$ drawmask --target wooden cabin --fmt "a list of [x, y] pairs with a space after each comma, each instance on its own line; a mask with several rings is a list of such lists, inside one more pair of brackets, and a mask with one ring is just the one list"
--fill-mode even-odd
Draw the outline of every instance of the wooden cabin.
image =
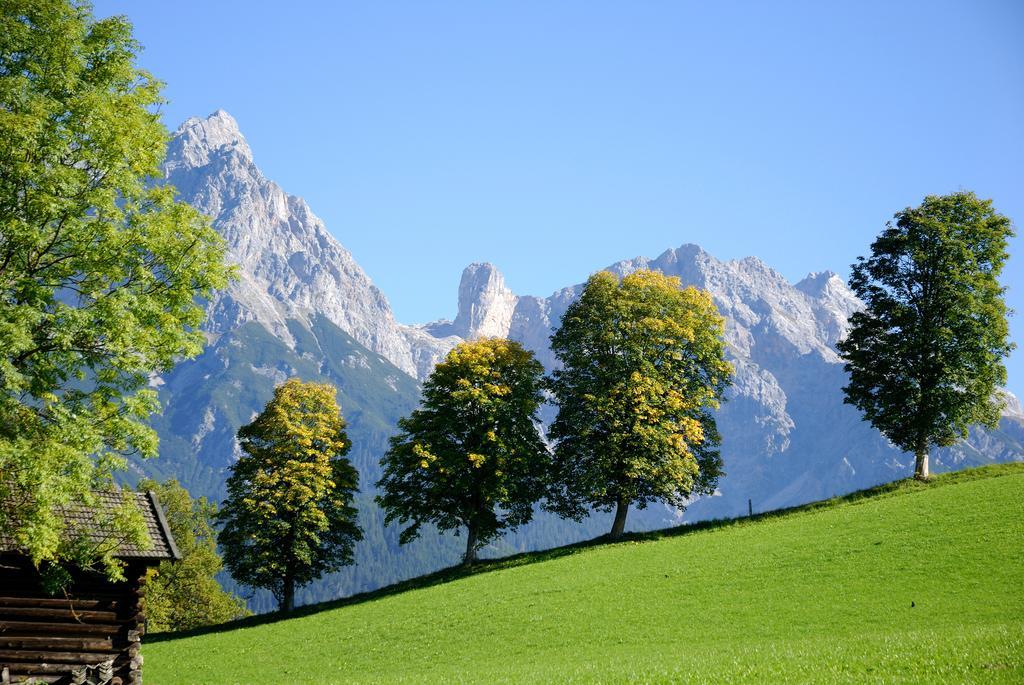
[[[69, 535], [84, 538], [95, 545], [113, 544], [115, 557], [124, 562], [124, 581], [112, 582], [104, 574], [93, 571], [71, 570], [72, 583], [57, 597], [43, 590], [39, 573], [28, 558], [14, 550], [13, 541], [0, 531], [0, 683], [52, 683], [82, 685], [141, 685], [142, 656], [139, 645], [145, 628], [140, 602], [141, 587], [148, 568], [164, 560], [178, 560], [180, 556], [155, 494], [121, 491], [97, 493], [97, 506], [66, 506], [61, 512], [66, 522]], [[108, 514], [126, 502], [136, 502], [147, 525], [152, 545], [144, 549], [116, 541], [108, 527], [97, 521], [110, 520]]]

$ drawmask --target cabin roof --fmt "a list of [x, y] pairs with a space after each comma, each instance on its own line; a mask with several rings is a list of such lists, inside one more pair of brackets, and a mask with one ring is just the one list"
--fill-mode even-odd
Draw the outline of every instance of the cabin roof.
[[[126, 490], [94, 491], [95, 504], [74, 503], [57, 508], [58, 514], [62, 516], [66, 525], [66, 533], [69, 537], [82, 538], [98, 547], [115, 546], [113, 556], [124, 559], [153, 560], [176, 560], [181, 558], [163, 512], [154, 492], [148, 491], [143, 493]], [[111, 517], [122, 504], [133, 501], [142, 515], [152, 544], [145, 549], [119, 539], [111, 523]], [[19, 552], [16, 541], [12, 535], [0, 530], [0, 551]]]

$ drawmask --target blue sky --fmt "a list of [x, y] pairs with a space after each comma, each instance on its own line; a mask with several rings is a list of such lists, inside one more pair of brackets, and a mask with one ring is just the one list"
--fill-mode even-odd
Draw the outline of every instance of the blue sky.
[[[140, 63], [167, 83], [165, 121], [172, 129], [186, 118], [224, 108], [238, 120], [263, 171], [288, 191], [304, 197], [388, 296], [400, 321], [415, 322], [453, 316], [460, 270], [471, 261], [493, 261], [517, 293], [545, 295], [615, 261], [695, 241], [720, 259], [756, 255], [792, 280], [825, 268], [843, 275], [895, 212], [930, 195], [965, 188], [994, 199], [998, 209], [1024, 227], [1024, 2], [985, 0], [954, 2], [324, 2], [136, 2], [103, 0], [95, 4], [96, 15], [127, 14], [145, 50]], [[1024, 343], [1024, 239], [1014, 239], [1006, 276], [1013, 340]], [[1024, 349], [1009, 360], [1011, 390], [1024, 396]]]

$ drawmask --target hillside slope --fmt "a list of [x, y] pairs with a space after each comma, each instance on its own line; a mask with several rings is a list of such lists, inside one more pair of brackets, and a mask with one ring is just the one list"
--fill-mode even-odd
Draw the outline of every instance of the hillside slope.
[[927, 485], [906, 481], [863, 493], [778, 514], [644, 536], [617, 544], [565, 548], [491, 563], [475, 573], [449, 581], [444, 574], [295, 618], [148, 643], [145, 650], [148, 683], [371, 682], [905, 682], [1022, 682], [1024, 671], [1024, 466], [1013, 464], [944, 475]]

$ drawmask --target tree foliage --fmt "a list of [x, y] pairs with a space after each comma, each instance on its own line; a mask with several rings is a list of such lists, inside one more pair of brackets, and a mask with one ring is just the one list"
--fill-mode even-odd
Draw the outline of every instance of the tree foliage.
[[173, 479], [160, 483], [146, 479], [138, 484], [139, 491], [152, 490], [157, 496], [181, 556], [179, 561], [162, 561], [158, 568], [151, 570], [144, 586], [144, 604], [148, 632], [155, 632], [185, 630], [222, 623], [249, 615], [243, 600], [223, 590], [215, 577], [224, 567], [216, 548], [216, 537], [212, 524], [217, 510], [215, 505], [202, 498], [193, 500], [186, 489]]
[[234, 464], [227, 482], [228, 496], [217, 518], [224, 523], [219, 538], [228, 568], [235, 579], [250, 586], [270, 589], [286, 612], [294, 607], [294, 589], [351, 563], [353, 545], [362, 538], [352, 501], [358, 487], [358, 473], [345, 456], [351, 447], [336, 399], [336, 389], [329, 384], [318, 384], [293, 378], [278, 386], [263, 412], [237, 433], [244, 455]]
[[870, 422], [899, 448], [916, 454], [915, 477], [928, 478], [928, 452], [932, 446], [948, 446], [965, 437], [972, 423], [996, 427], [1002, 405], [997, 390], [1007, 381], [1003, 358], [1011, 352], [1004, 291], [998, 278], [1008, 257], [1007, 242], [1013, 234], [1010, 220], [995, 211], [990, 200], [981, 200], [968, 191], [942, 196], [928, 196], [920, 206], [900, 211], [871, 246], [871, 258], [860, 257], [852, 267], [850, 286], [867, 307], [852, 316], [849, 335], [838, 346], [850, 375], [845, 401], [859, 408]]
[[386, 511], [386, 522], [411, 523], [401, 534], [403, 544], [416, 538], [424, 524], [432, 524], [443, 531], [467, 528], [466, 564], [475, 560], [478, 548], [504, 532], [530, 521], [534, 504], [542, 495], [548, 452], [539, 433], [537, 411], [543, 399], [543, 366], [517, 343], [499, 338], [460, 343], [435, 369], [424, 384], [421, 407], [399, 422], [399, 430], [382, 462], [384, 474], [378, 485], [384, 492], [377, 499]]
[[722, 472], [717, 428], [713, 414], [731, 380], [732, 366], [725, 360], [724, 323], [708, 293], [692, 287], [682, 288], [679, 279], [643, 269], [620, 280], [608, 271], [591, 276], [578, 300], [569, 307], [552, 339], [552, 349], [563, 366], [554, 372], [551, 386], [560, 408], [548, 434], [556, 442], [547, 507], [564, 516], [580, 519], [592, 508], [617, 511], [612, 537], [622, 534], [629, 505], [644, 507], [656, 500], [683, 507], [690, 496], [712, 492]]
[[90, 490], [104, 485], [128, 454], [155, 455], [158, 438], [145, 421], [158, 405], [155, 391], [146, 387], [149, 377], [200, 351], [203, 310], [195, 298], [226, 284], [222, 242], [203, 215], [174, 199], [173, 188], [151, 184], [164, 154], [167, 134], [158, 117], [161, 83], [134, 65], [139, 47], [123, 17], [94, 20], [88, 4], [63, 0], [6, 0], [0, 17], [0, 475], [0, 525], [14, 530], [18, 543], [36, 562], [88, 555], [88, 551], [62, 545], [62, 523], [54, 508], [72, 501], [91, 502]]

